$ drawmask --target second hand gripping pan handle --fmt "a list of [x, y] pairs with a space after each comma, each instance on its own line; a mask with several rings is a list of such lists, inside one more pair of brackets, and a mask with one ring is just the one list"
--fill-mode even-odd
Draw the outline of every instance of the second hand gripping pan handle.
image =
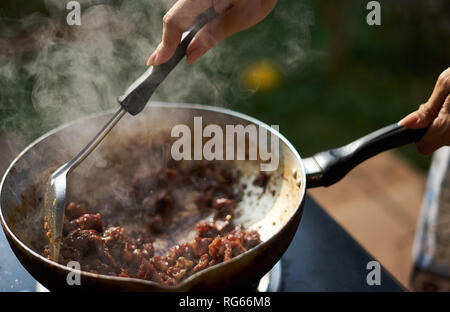
[[184, 33], [181, 41], [172, 57], [167, 62], [157, 66], [151, 67], [128, 88], [124, 95], [120, 96], [118, 100], [123, 108], [132, 115], [136, 115], [142, 111], [148, 102], [155, 90], [168, 75], [183, 58], [186, 54], [186, 50], [189, 44], [200, 29], [219, 15], [218, 14], [213, 7], [211, 7], [198, 16], [192, 26]]

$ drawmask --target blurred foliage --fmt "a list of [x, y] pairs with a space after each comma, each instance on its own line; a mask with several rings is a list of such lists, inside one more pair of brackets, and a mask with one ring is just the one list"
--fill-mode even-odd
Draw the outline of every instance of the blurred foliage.
[[7, 18], [8, 19], [18, 19], [26, 15], [37, 12], [45, 13], [46, 9], [44, 1], [36, 1], [6, 0], [2, 0], [0, 7], [0, 15], [3, 19]]
[[[290, 24], [284, 23], [283, 16], [274, 12], [262, 23], [249, 30], [237, 34], [216, 47], [216, 63], [221, 64], [209, 70], [210, 80], [229, 80], [227, 88], [221, 91], [226, 102], [234, 109], [254, 116], [269, 124], [278, 124], [282, 133], [297, 147], [301, 155], [308, 156], [321, 150], [339, 146], [378, 128], [397, 121], [426, 101], [440, 72], [449, 66], [450, 44], [450, 3], [444, 0], [424, 1], [380, 1], [382, 9], [381, 26], [368, 26], [366, 22], [366, 1], [354, 0], [337, 1], [329, 0], [283, 0], [278, 3], [275, 10], [291, 11], [291, 18], [304, 18], [299, 12], [306, 6], [313, 9], [314, 21], [306, 36]], [[30, 96], [33, 77], [27, 77], [25, 73], [18, 72], [15, 79], [3, 84], [0, 99], [2, 103], [9, 101], [11, 106], [1, 106], [0, 119], [3, 130], [29, 132], [32, 139], [41, 133], [37, 129], [44, 130], [31, 103]], [[14, 31], [14, 21], [35, 11], [46, 14], [44, 1], [3, 0], [0, 4], [0, 28], [10, 33]], [[255, 92], [247, 90], [239, 77], [249, 75], [248, 69], [253, 67], [251, 86], [258, 86], [258, 77], [269, 83], [273, 77], [267, 75], [267, 68], [258, 68], [263, 60], [269, 60], [276, 69], [276, 83]], [[285, 49], [286, 44], [296, 40], [307, 46], [301, 61], [288, 66], [279, 63], [280, 58], [289, 58], [293, 52]], [[430, 157], [419, 156], [413, 145], [400, 149], [401, 153], [422, 169], [428, 166]], [[214, 103], [214, 98], [208, 90], [200, 90], [183, 100], [198, 103]], [[18, 112], [27, 116], [25, 124], [12, 123], [10, 118]], [[255, 38], [257, 33], [258, 47], [252, 45], [238, 49], [242, 44]], [[210, 63], [201, 59], [197, 64], [207, 71]], [[26, 55], [11, 61], [24, 63], [30, 56]], [[119, 1], [102, 1], [110, 3]]]
[[[366, 1], [334, 1], [318, 0], [308, 2], [313, 6], [315, 14], [315, 23], [311, 28], [311, 56], [295, 71], [290, 71], [283, 84], [278, 90], [267, 93], [261, 92], [255, 94], [244, 102], [235, 103], [234, 107], [272, 124], [280, 124], [280, 130], [298, 149], [302, 155], [307, 156], [321, 150], [339, 146], [378, 128], [396, 122], [428, 99], [438, 75], [449, 66], [450, 42], [444, 39], [450, 36], [450, 3], [443, 1], [381, 1], [382, 13], [382, 26], [367, 26], [366, 21]], [[431, 158], [417, 154], [416, 148], [412, 145], [400, 149], [401, 153], [421, 168], [426, 169]], [[269, 40], [289, 40], [290, 34], [279, 34]], [[283, 6], [295, 6], [295, 1], [282, 1]], [[326, 55], [314, 57], [314, 51], [326, 51]], [[269, 16], [268, 24], [274, 16]]]

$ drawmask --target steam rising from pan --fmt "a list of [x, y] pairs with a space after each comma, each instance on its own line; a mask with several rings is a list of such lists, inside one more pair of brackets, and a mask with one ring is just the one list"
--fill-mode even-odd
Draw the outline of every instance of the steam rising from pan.
[[[67, 26], [65, 1], [47, 0], [46, 5], [50, 16], [35, 13], [18, 21], [14, 27], [4, 28], [0, 38], [0, 47], [6, 47], [0, 54], [0, 79], [3, 89], [0, 93], [0, 109], [8, 109], [7, 118], [2, 118], [1, 130], [17, 129], [28, 138], [35, 138], [40, 134], [65, 122], [118, 106], [116, 99], [136, 77], [144, 71], [147, 57], [160, 41], [162, 30], [162, 17], [175, 1], [136, 0], [130, 1], [80, 0], [82, 9], [81, 26]], [[193, 65], [180, 64], [159, 88], [152, 99], [173, 102], [193, 102], [225, 106], [252, 93], [239, 87], [239, 76], [242, 67], [254, 58], [270, 58], [279, 65], [285, 75], [296, 68], [307, 55], [309, 43], [309, 26], [313, 21], [312, 9], [302, 3], [296, 3], [295, 7], [277, 6], [270, 17], [284, 24], [285, 31], [293, 34], [292, 38], [283, 43], [271, 43], [268, 33], [276, 31], [270, 28], [273, 23], [262, 23], [221, 43]], [[23, 52], [32, 52], [23, 58]]]
[[[5, 112], [0, 120], [0, 131], [14, 132], [14, 136], [6, 134], [6, 140], [20, 141], [23, 145], [54, 127], [90, 114], [117, 107], [116, 97], [122, 93], [130, 83], [144, 71], [147, 57], [160, 41], [162, 29], [162, 17], [175, 1], [134, 0], [130, 1], [79, 1], [82, 6], [81, 26], [68, 26], [65, 21], [66, 16], [65, 1], [46, 0], [49, 16], [37, 13], [27, 16], [0, 31], [0, 107], [0, 111]], [[226, 106], [249, 95], [250, 91], [239, 88], [239, 77], [242, 66], [253, 58], [270, 56], [281, 68], [286, 75], [306, 58], [309, 44], [309, 26], [313, 21], [312, 10], [300, 2], [294, 8], [277, 7], [269, 18], [279, 20], [294, 37], [281, 45], [273, 43], [256, 50], [264, 42], [269, 42], [266, 34], [274, 31], [269, 24], [263, 22], [252, 29], [237, 35], [220, 44], [193, 65], [180, 64], [157, 90], [152, 99], [176, 102], [196, 102], [221, 106]], [[101, 124], [91, 125], [75, 132], [71, 146], [61, 141], [66, 150], [46, 151], [61, 162], [71, 158], [100, 128]], [[89, 157], [93, 163], [102, 163], [101, 154], [94, 154]], [[39, 159], [49, 155], [35, 155]], [[36, 164], [27, 164], [31, 169]], [[0, 24], [6, 23], [0, 17]]]

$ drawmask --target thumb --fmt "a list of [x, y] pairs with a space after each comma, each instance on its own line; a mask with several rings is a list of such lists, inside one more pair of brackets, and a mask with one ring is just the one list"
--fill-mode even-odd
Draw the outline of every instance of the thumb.
[[398, 124], [407, 128], [416, 129], [424, 128], [431, 125], [433, 121], [438, 115], [441, 108], [444, 102], [450, 91], [450, 68], [441, 73], [436, 83], [433, 91], [428, 101], [424, 104], [420, 105], [418, 110], [410, 114], [401, 120]]
[[222, 40], [236, 32], [243, 29], [246, 21], [243, 17], [245, 10], [240, 10], [241, 6], [234, 6], [229, 9], [200, 30], [189, 45], [186, 52], [187, 56], [187, 63], [191, 63], [200, 57]]
[[258, 23], [266, 17], [271, 12], [277, 1], [275, 0], [248, 0], [246, 1], [238, 1], [231, 7], [210, 23], [203, 28], [199, 32], [194, 38], [188, 47], [186, 52], [187, 56], [187, 63], [191, 63], [204, 54], [219, 42], [233, 34], [246, 29]]
[[427, 127], [431, 124], [438, 114], [435, 110], [430, 108], [431, 105], [428, 103], [420, 105], [419, 109], [411, 113], [398, 122], [399, 125], [407, 128], [414, 129], [419, 129]]

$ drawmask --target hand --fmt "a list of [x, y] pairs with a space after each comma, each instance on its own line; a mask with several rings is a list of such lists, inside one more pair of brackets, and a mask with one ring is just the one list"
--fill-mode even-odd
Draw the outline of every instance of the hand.
[[420, 106], [418, 110], [408, 115], [399, 122], [399, 125], [412, 129], [420, 129], [429, 126], [429, 128], [424, 136], [417, 144], [418, 150], [423, 154], [429, 154], [441, 147], [444, 146], [450, 145], [450, 67], [440, 74], [432, 94], [428, 101]]
[[182, 34], [194, 21], [197, 16], [213, 5], [215, 9], [220, 15], [198, 32], [189, 45], [186, 51], [187, 57], [187, 63], [192, 63], [204, 54], [222, 40], [235, 33], [248, 28], [256, 24], [265, 18], [269, 14], [276, 4], [277, 0], [179, 0], [175, 4], [165, 15], [163, 19], [163, 30], [162, 41], [147, 61], [148, 66], [152, 65], [155, 66], [168, 61], [175, 51], [181, 39]]

